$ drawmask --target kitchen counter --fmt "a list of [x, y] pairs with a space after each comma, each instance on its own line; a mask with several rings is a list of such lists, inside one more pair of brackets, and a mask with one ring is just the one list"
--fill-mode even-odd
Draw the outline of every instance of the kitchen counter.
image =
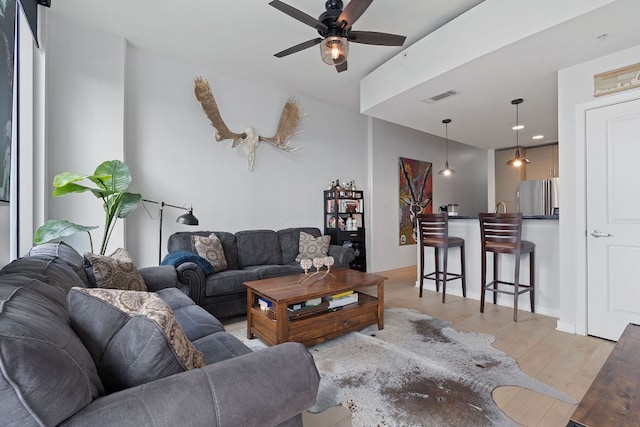
[[[559, 225], [558, 216], [524, 216], [522, 238], [535, 243], [535, 286], [536, 312], [559, 318], [560, 308], [559, 256]], [[467, 276], [467, 298], [478, 300], [478, 311], [481, 286], [481, 253], [480, 228], [477, 215], [472, 216], [449, 216], [449, 235], [465, 239], [466, 270]], [[499, 267], [499, 278], [513, 282], [514, 266], [514, 255], [501, 255]], [[459, 248], [449, 248], [449, 272], [460, 273]], [[425, 248], [425, 273], [434, 271], [433, 248]], [[528, 285], [529, 263], [528, 256], [523, 256], [521, 263], [521, 282]], [[454, 280], [447, 283], [447, 295], [462, 295], [460, 280]], [[498, 304], [513, 308], [513, 296], [498, 294]], [[529, 311], [529, 296], [526, 292], [520, 297], [519, 308]], [[492, 255], [487, 255], [487, 276], [490, 280], [493, 262]], [[435, 282], [431, 280], [424, 280], [424, 289], [435, 290]], [[416, 246], [418, 273], [416, 278], [419, 285], [420, 269], [419, 245]], [[489, 302], [493, 296], [489, 293]], [[491, 304], [486, 307], [490, 310]], [[522, 316], [523, 321], [527, 316]]]
[[[559, 220], [559, 215], [523, 215], [523, 220]], [[478, 215], [450, 215], [448, 220], [465, 219], [478, 219]]]

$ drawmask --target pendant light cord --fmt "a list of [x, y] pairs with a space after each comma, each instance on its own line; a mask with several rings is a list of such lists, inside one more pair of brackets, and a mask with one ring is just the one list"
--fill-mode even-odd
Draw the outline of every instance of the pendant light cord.
[[518, 152], [519, 150], [519, 126], [520, 128], [519, 121], [519, 103], [517, 103], [516, 106], [516, 148]]
[[445, 123], [445, 131], [446, 143], [445, 147], [446, 159], [447, 166], [448, 164], [448, 123]]

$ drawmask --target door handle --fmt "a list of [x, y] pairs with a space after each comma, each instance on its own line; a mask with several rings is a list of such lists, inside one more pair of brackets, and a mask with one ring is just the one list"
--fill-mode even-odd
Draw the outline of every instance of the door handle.
[[596, 238], [605, 237], [612, 237], [612, 235], [611, 234], [602, 232], [597, 230], [593, 230], [591, 233], [592, 236]]

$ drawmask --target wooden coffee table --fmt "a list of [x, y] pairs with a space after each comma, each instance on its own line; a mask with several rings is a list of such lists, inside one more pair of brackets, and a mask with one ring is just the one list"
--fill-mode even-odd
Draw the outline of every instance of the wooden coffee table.
[[[358, 330], [368, 325], [378, 323], [378, 329], [384, 328], [384, 282], [387, 278], [381, 275], [366, 273], [350, 269], [331, 270], [332, 276], [321, 274], [311, 277], [301, 285], [300, 280], [304, 278], [304, 274], [295, 275], [245, 282], [247, 289], [247, 337], [251, 339], [257, 336], [270, 345], [293, 341], [309, 345], [319, 343], [348, 332]], [[356, 290], [371, 286], [377, 286], [377, 296], [359, 293], [358, 302], [335, 309], [327, 309], [306, 314], [290, 314], [287, 309], [289, 305], [304, 302], [311, 299], [328, 296], [351, 290]], [[271, 302], [272, 306], [270, 310], [262, 310], [258, 304], [259, 297]]]

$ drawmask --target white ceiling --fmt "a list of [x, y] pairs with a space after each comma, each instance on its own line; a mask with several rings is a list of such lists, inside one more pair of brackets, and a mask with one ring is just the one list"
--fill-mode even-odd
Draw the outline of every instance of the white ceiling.
[[[360, 112], [360, 80], [396, 55], [461, 14], [479, 4], [483, 0], [375, 0], [354, 26], [355, 30], [376, 31], [407, 35], [404, 47], [388, 47], [351, 44], [347, 71], [339, 74], [321, 61], [317, 46], [281, 59], [275, 58], [273, 53], [318, 36], [314, 30], [268, 5], [268, 0], [245, 0], [227, 1], [201, 0], [52, 0], [51, 12], [74, 22], [125, 38], [135, 47], [169, 56], [178, 60], [287, 91], [294, 95], [303, 95]], [[514, 98], [524, 98], [525, 102], [520, 106], [520, 117], [526, 128], [520, 132], [520, 145], [528, 146], [557, 140], [557, 70], [636, 45], [640, 45], [640, 25], [636, 22], [640, 12], [640, 0], [618, 0], [609, 5], [501, 49], [450, 71], [376, 106], [374, 115], [379, 118], [444, 137], [443, 118], [454, 119], [449, 126], [449, 139], [484, 148], [502, 148], [515, 145], [515, 136], [510, 127], [515, 120], [515, 110], [509, 101]], [[288, 4], [316, 18], [324, 11], [324, 0], [284, 0]], [[462, 94], [433, 105], [415, 102], [448, 89], [456, 89]], [[546, 136], [536, 143], [529, 138], [537, 132]], [[601, 33], [610, 34], [604, 42], [595, 38]]]

